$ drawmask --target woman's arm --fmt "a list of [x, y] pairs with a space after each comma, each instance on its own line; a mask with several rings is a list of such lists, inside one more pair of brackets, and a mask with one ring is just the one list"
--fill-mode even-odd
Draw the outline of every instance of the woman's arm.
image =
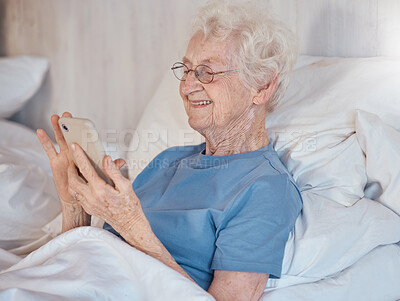
[[[72, 149], [80, 171], [88, 182], [79, 177], [75, 168], [70, 168], [68, 175], [70, 185], [69, 190], [71, 195], [78, 193], [77, 199], [85, 211], [104, 220], [114, 228], [130, 245], [160, 261], [192, 281], [194, 281], [178, 264], [154, 233], [141, 207], [139, 199], [136, 195], [129, 180], [123, 177], [116, 165], [107, 155], [104, 159], [103, 165], [106, 172], [115, 185], [115, 187], [110, 186], [99, 177], [81, 148], [73, 143]], [[264, 291], [268, 278], [267, 274], [215, 270], [214, 278], [208, 292], [218, 300], [258, 300]]]
[[[104, 169], [110, 178], [114, 182], [115, 187], [110, 186], [100, 178], [90, 163], [81, 147], [74, 143], [71, 147], [79, 169], [82, 174], [87, 181], [87, 183], [79, 176], [75, 167], [71, 165], [68, 170], [69, 185], [68, 190], [70, 195], [75, 195], [78, 202], [85, 212], [103, 219], [115, 229], [130, 245], [162, 262], [166, 265], [193, 281], [190, 277], [176, 262], [165, 247], [159, 240], [153, 232], [149, 223], [142, 210], [139, 199], [134, 192], [131, 183], [127, 178], [123, 177], [119, 169], [118, 162], [113, 162], [109, 156], [106, 156], [103, 161]], [[76, 217], [79, 215], [78, 208], [72, 215]]]
[[192, 281], [193, 280], [180, 266], [174, 259], [172, 256], [153, 232], [149, 223], [145, 216], [141, 214], [141, 217], [136, 218], [132, 218], [128, 220], [126, 224], [119, 229], [118, 228], [114, 228], [130, 245], [152, 257], [160, 261], [166, 265], [184, 276]]
[[[213, 280], [208, 291], [217, 301], [230, 301], [234, 300], [253, 301], [259, 300], [265, 289], [270, 274], [242, 272], [219, 270], [215, 270]], [[181, 268], [168, 251], [153, 233], [146, 219], [139, 221], [133, 221], [123, 229], [116, 231], [131, 245], [143, 252], [157, 259], [176, 271], [193, 281], [193, 279]]]
[[259, 300], [265, 289], [269, 276], [269, 274], [242, 272], [219, 270], [214, 270], [214, 277], [208, 291], [216, 300], [221, 301], [240, 300], [253, 301]]
[[86, 213], [83, 209], [81, 205], [72, 204], [70, 203], [61, 201], [62, 213], [62, 233], [68, 231], [77, 227], [86, 226], [90, 226], [91, 222], [91, 216]]

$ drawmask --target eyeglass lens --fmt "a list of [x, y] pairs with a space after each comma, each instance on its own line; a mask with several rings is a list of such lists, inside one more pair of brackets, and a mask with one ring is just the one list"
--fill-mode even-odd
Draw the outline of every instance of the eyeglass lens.
[[[194, 70], [195, 75], [198, 80], [203, 83], [210, 83], [213, 79], [214, 74], [212, 69], [209, 67], [205, 65], [198, 65]], [[189, 72], [191, 71], [184, 64], [180, 63], [175, 63], [173, 66], [173, 71], [176, 78], [180, 80], [185, 81]]]

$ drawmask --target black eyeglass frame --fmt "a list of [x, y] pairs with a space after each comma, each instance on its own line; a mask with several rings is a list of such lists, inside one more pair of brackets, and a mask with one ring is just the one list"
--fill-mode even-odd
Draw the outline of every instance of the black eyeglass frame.
[[[233, 72], [237, 72], [240, 70], [230, 70], [224, 71], [214, 72], [212, 68], [208, 66], [203, 64], [197, 65], [194, 69], [190, 69], [187, 65], [181, 62], [175, 62], [171, 68], [176, 78], [181, 81], [186, 81], [186, 79], [180, 78], [177, 76], [174, 70], [176, 69], [185, 67], [188, 71], [184, 71], [184, 76], [186, 72], [186, 76], [188, 75], [190, 71], [193, 71], [195, 75], [196, 79], [198, 79], [201, 83], [205, 84], [209, 84], [210, 83], [214, 80], [214, 76], [220, 74], [228, 73]], [[199, 72], [196, 70], [200, 67], [205, 67], [212, 71], [213, 72], [207, 72], [212, 76], [210, 81], [202, 81], [199, 77]], [[179, 67], [175, 65], [180, 64]]]

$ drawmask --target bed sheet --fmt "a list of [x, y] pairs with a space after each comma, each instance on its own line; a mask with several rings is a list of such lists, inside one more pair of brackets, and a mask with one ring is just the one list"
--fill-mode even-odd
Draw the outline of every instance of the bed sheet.
[[313, 300], [336, 301], [340, 300], [359, 301], [391, 301], [400, 300], [400, 246], [396, 244], [380, 246], [370, 252], [348, 268], [330, 277], [325, 277], [317, 281], [313, 282], [296, 285], [272, 291], [266, 291], [260, 300], [263, 301], [306, 301]]

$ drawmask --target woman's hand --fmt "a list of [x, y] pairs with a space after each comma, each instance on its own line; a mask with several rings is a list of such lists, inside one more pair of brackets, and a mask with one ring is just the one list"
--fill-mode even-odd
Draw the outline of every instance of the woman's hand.
[[[57, 142], [60, 148], [60, 152], [58, 154], [55, 148], [50, 139], [44, 130], [40, 129], [37, 130], [37, 136], [49, 159], [51, 168], [56, 186], [61, 202], [64, 203], [74, 204], [78, 205], [78, 202], [74, 198], [68, 191], [68, 168], [74, 166], [68, 147], [63, 135], [59, 126], [58, 121], [60, 117], [56, 115], [51, 116], [51, 121]], [[73, 117], [70, 113], [66, 112], [61, 116], [66, 117]]]
[[[70, 194], [68, 190], [69, 183], [68, 178], [68, 168], [75, 168], [75, 165], [73, 161], [66, 142], [58, 123], [60, 117], [57, 115], [52, 115], [51, 121], [57, 142], [60, 148], [60, 152], [57, 153], [54, 146], [45, 131], [41, 129], [37, 129], [37, 136], [49, 159], [51, 168], [60, 199], [63, 202], [78, 204], [73, 195]], [[114, 160], [114, 162], [119, 169], [125, 164], [125, 161], [121, 159]], [[62, 117], [72, 117], [72, 115], [68, 112], [64, 112]]]
[[91, 164], [83, 150], [79, 145], [74, 143], [70, 146], [79, 169], [86, 181], [79, 176], [75, 167], [69, 166], [68, 173], [69, 184], [68, 189], [69, 195], [75, 195], [78, 202], [88, 214], [96, 216], [104, 220], [112, 226], [118, 231], [123, 229], [125, 230], [134, 226], [135, 222], [141, 220], [144, 216], [139, 200], [134, 192], [130, 181], [121, 174], [120, 169], [125, 163], [124, 159], [111, 160], [110, 156], [105, 156], [103, 160], [104, 171], [113, 182], [116, 187], [113, 187], [100, 178]]
[[[55, 148], [45, 131], [41, 129], [37, 129], [37, 135], [50, 161], [50, 164], [57, 190], [61, 201], [63, 216], [63, 232], [77, 227], [90, 225], [90, 216], [84, 210], [74, 194], [71, 194], [69, 189], [70, 183], [69, 174], [69, 170], [73, 170], [77, 174], [76, 168], [61, 130], [58, 123], [59, 119], [59, 115], [52, 115], [51, 120], [57, 142], [59, 145], [61, 152], [57, 153]], [[125, 163], [123, 159], [118, 159], [113, 164], [119, 168], [122, 167]], [[66, 112], [61, 116], [66, 117], [73, 117], [70, 113]]]

